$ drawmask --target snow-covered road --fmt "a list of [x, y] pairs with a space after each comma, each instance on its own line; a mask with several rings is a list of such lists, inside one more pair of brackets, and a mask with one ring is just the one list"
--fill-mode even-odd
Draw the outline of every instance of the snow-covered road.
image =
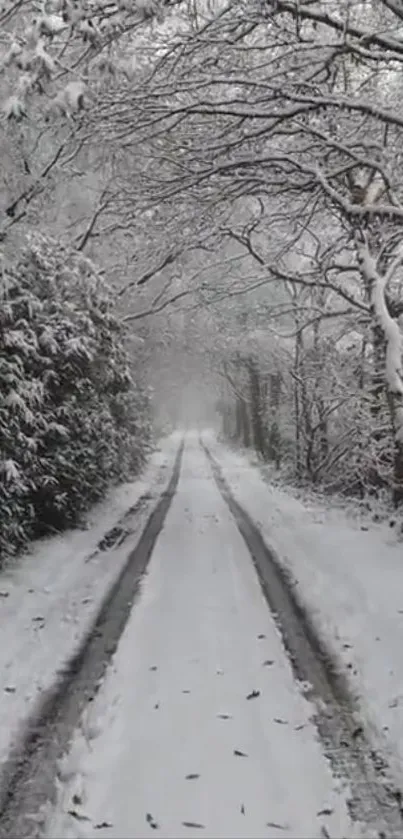
[[348, 790], [333, 778], [310, 718], [313, 710], [295, 682], [281, 639], [265, 601], [250, 556], [233, 519], [214, 482], [208, 461], [195, 436], [187, 439], [178, 489], [155, 547], [141, 591], [96, 701], [88, 706], [69, 753], [62, 762], [58, 806], [48, 815], [48, 837], [142, 837], [154, 834], [161, 837], [290, 837], [358, 836], [347, 812]]

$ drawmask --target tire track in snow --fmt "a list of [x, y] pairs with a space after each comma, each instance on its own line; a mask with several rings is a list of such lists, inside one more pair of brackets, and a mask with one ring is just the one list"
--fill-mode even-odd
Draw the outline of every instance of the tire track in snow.
[[210, 463], [214, 478], [223, 498], [227, 504], [249, 551], [259, 579], [262, 590], [278, 626], [296, 678], [302, 682], [307, 696], [316, 706], [315, 722], [327, 756], [330, 760], [335, 774], [348, 780], [352, 793], [350, 805], [351, 816], [378, 830], [379, 839], [403, 836], [403, 812], [399, 802], [399, 791], [392, 790], [387, 784], [383, 772], [382, 761], [366, 739], [364, 730], [358, 719], [356, 705], [345, 680], [316, 631], [309, 616], [299, 602], [292, 582], [271, 548], [265, 542], [257, 526], [235, 499], [218, 463], [200, 437], [201, 445]]
[[78, 649], [66, 666], [57, 684], [45, 695], [37, 709], [27, 722], [19, 742], [1, 772], [0, 781], [0, 839], [12, 838], [31, 839], [41, 834], [47, 801], [54, 797], [58, 762], [68, 746], [85, 705], [93, 700], [101, 683], [107, 666], [115, 652], [139, 589], [139, 585], [175, 494], [179, 480], [184, 444], [182, 440], [176, 457], [170, 482], [148, 519], [138, 543], [128, 556], [127, 562], [103, 602], [91, 628]]

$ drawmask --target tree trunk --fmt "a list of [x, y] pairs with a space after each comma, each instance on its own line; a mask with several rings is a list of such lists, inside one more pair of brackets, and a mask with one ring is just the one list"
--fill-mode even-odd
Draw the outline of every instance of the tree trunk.
[[[300, 333], [299, 354], [299, 373], [300, 413], [301, 431], [303, 431], [303, 442], [300, 447], [301, 455], [301, 478], [304, 471], [310, 478], [312, 475], [312, 450], [313, 432], [310, 407], [306, 384], [307, 378], [307, 374], [305, 360], [305, 350], [302, 332]], [[302, 435], [300, 431], [300, 439], [302, 439]]]
[[398, 321], [391, 315], [391, 311], [386, 298], [386, 290], [397, 266], [401, 263], [400, 254], [389, 268], [382, 273], [377, 269], [377, 260], [372, 254], [366, 242], [361, 242], [358, 248], [360, 266], [370, 292], [371, 306], [374, 318], [374, 331], [379, 329], [386, 349], [385, 353], [384, 368], [388, 401], [394, 435], [393, 501], [396, 507], [403, 503], [403, 375], [402, 352], [402, 337]]
[[264, 459], [266, 455], [265, 436], [263, 420], [263, 413], [261, 401], [260, 375], [257, 363], [254, 359], [250, 358], [248, 362], [250, 393], [251, 415], [251, 420], [254, 448]]
[[391, 416], [394, 435], [394, 463], [393, 486], [393, 503], [396, 508], [403, 504], [403, 441], [401, 433], [401, 428], [397, 418], [403, 414], [403, 394], [388, 392], [388, 402]]
[[242, 441], [244, 446], [248, 448], [251, 442], [250, 436], [250, 424], [248, 411], [247, 404], [245, 400], [241, 400], [240, 406], [242, 418]]
[[[322, 343], [320, 333], [320, 326], [321, 322], [318, 317], [314, 323], [313, 329], [314, 339], [313, 345], [314, 353], [313, 362], [315, 366], [315, 383], [314, 387], [313, 400], [316, 405], [318, 420], [319, 444], [318, 443], [320, 461], [325, 461], [329, 453], [328, 424], [326, 414], [326, 407], [322, 396], [323, 376], [323, 354]], [[319, 309], [324, 306], [324, 290], [320, 288], [316, 290], [314, 299]]]
[[295, 429], [295, 442], [296, 450], [295, 454], [296, 474], [298, 480], [302, 479], [303, 467], [303, 455], [301, 441], [301, 410], [299, 388], [301, 357], [301, 350], [302, 338], [301, 333], [298, 328], [299, 324], [297, 310], [295, 314], [296, 337], [295, 341], [294, 368], [295, 378], [293, 379], [294, 395]]
[[[369, 387], [370, 395], [370, 410], [372, 418], [376, 421], [379, 417], [385, 397], [385, 366], [386, 344], [384, 333], [379, 323], [375, 323], [372, 328], [373, 362], [371, 374], [371, 379]], [[375, 430], [375, 434], [380, 433]]]
[[399, 442], [395, 442], [394, 457], [394, 477], [393, 500], [394, 506], [397, 508], [403, 504], [403, 445]]
[[276, 462], [276, 468], [280, 468], [281, 462], [281, 441], [279, 419], [279, 415], [281, 388], [281, 377], [279, 373], [275, 373], [269, 375], [269, 394], [270, 422], [267, 445], [267, 454], [268, 458]]
[[243, 427], [242, 423], [243, 419], [242, 412], [242, 401], [240, 397], [236, 395], [235, 406], [235, 436], [237, 441], [241, 440], [243, 435]]
[[[387, 396], [385, 384], [385, 373], [386, 341], [383, 330], [379, 323], [373, 323], [372, 330], [373, 362], [371, 372], [369, 388], [370, 396], [370, 414], [374, 426], [371, 433], [371, 437], [379, 451], [379, 457], [382, 461], [382, 454], [381, 449], [384, 440], [386, 449], [388, 442], [385, 430], [381, 426], [385, 426], [382, 422], [382, 410], [385, 404], [385, 397]], [[378, 490], [385, 484], [375, 463], [371, 465], [370, 471], [368, 477], [370, 485], [373, 490]], [[392, 411], [391, 404], [388, 396], [389, 407], [392, 415]]]

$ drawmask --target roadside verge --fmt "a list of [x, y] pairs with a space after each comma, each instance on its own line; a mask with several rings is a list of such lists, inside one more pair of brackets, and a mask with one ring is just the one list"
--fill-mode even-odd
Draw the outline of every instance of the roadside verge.
[[[162, 526], [178, 482], [183, 444], [178, 448], [178, 436], [175, 442], [177, 452], [174, 467], [168, 482], [155, 507], [153, 498], [141, 506], [142, 514], [137, 520], [137, 527], [127, 527], [139, 511], [130, 508], [119, 522], [120, 562], [116, 564], [112, 580], [98, 600], [78, 644], [72, 646], [64, 657], [58, 647], [56, 658], [52, 659], [53, 678], [31, 705], [31, 713], [26, 714], [23, 728], [14, 742], [9, 757], [3, 764], [0, 780], [0, 836], [37, 836], [32, 820], [37, 821], [43, 804], [52, 795], [55, 779], [55, 766], [68, 741], [86, 702], [90, 701], [97, 690], [108, 662], [113, 654], [130, 611], [155, 541]], [[145, 527], [135, 547], [130, 549], [123, 538], [123, 532], [130, 529], [131, 542], [141, 531], [141, 526]], [[51, 668], [48, 662], [48, 675], [50, 679]], [[87, 557], [89, 561], [93, 558], [90, 552]]]
[[[402, 827], [401, 792], [387, 778], [383, 761], [375, 751], [372, 740], [372, 733], [360, 719], [360, 706], [326, 636], [322, 634], [316, 620], [317, 612], [312, 615], [306, 598], [300, 597], [300, 591], [284, 563], [273, 548], [270, 535], [260, 524], [256, 524], [256, 516], [259, 506], [256, 502], [257, 476], [253, 485], [255, 492], [251, 493], [251, 479], [246, 462], [238, 484], [234, 482], [230, 467], [238, 457], [209, 439], [201, 442], [210, 461], [216, 482], [231, 511], [250, 552], [265, 596], [276, 619], [297, 678], [307, 685], [307, 692], [316, 705], [316, 724], [328, 756], [336, 773], [350, 779], [353, 793], [351, 805], [354, 816], [370, 825], [378, 825], [379, 835], [401, 836]], [[226, 468], [221, 465], [226, 460]]]

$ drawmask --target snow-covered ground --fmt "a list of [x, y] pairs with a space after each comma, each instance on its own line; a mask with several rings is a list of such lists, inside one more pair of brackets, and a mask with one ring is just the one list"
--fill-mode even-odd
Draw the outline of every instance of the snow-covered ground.
[[351, 825], [346, 806], [347, 791], [332, 776], [310, 718], [313, 710], [296, 685], [277, 629], [262, 594], [251, 559], [231, 515], [214, 482], [206, 457], [194, 438], [187, 441], [179, 484], [163, 529], [157, 541], [142, 588], [100, 692], [85, 713], [71, 750], [61, 763], [59, 801], [48, 822], [48, 837], [144, 837], [155, 832], [159, 837], [204, 837], [354, 836], [356, 829]]
[[246, 454], [238, 454], [218, 443], [213, 434], [206, 434], [204, 438], [210, 450], [219, 463], [235, 497], [259, 526], [267, 544], [273, 548], [278, 558], [291, 573], [297, 584], [298, 596], [313, 618], [316, 626], [345, 669], [354, 692], [359, 699], [362, 714], [379, 745], [387, 754], [396, 776], [402, 775], [403, 749], [403, 544], [398, 542], [388, 526], [365, 523], [366, 530], [361, 530], [362, 522], [318, 501], [305, 504], [285, 491], [270, 485]]
[[142, 477], [134, 482], [125, 484], [112, 491], [106, 499], [91, 510], [87, 518], [89, 529], [68, 531], [61, 535], [33, 543], [31, 551], [17, 560], [12, 560], [0, 576], [0, 610], [1, 632], [0, 659], [0, 762], [5, 760], [12, 742], [21, 724], [32, 710], [41, 693], [52, 685], [59, 670], [76, 649], [92, 621], [105, 594], [121, 570], [132, 544], [128, 540], [114, 550], [97, 551], [97, 545], [104, 535], [144, 493], [150, 492], [150, 500], [129, 523], [136, 534], [140, 531], [151, 508], [169, 480], [179, 437], [173, 436], [161, 442], [158, 451], [154, 452]]

